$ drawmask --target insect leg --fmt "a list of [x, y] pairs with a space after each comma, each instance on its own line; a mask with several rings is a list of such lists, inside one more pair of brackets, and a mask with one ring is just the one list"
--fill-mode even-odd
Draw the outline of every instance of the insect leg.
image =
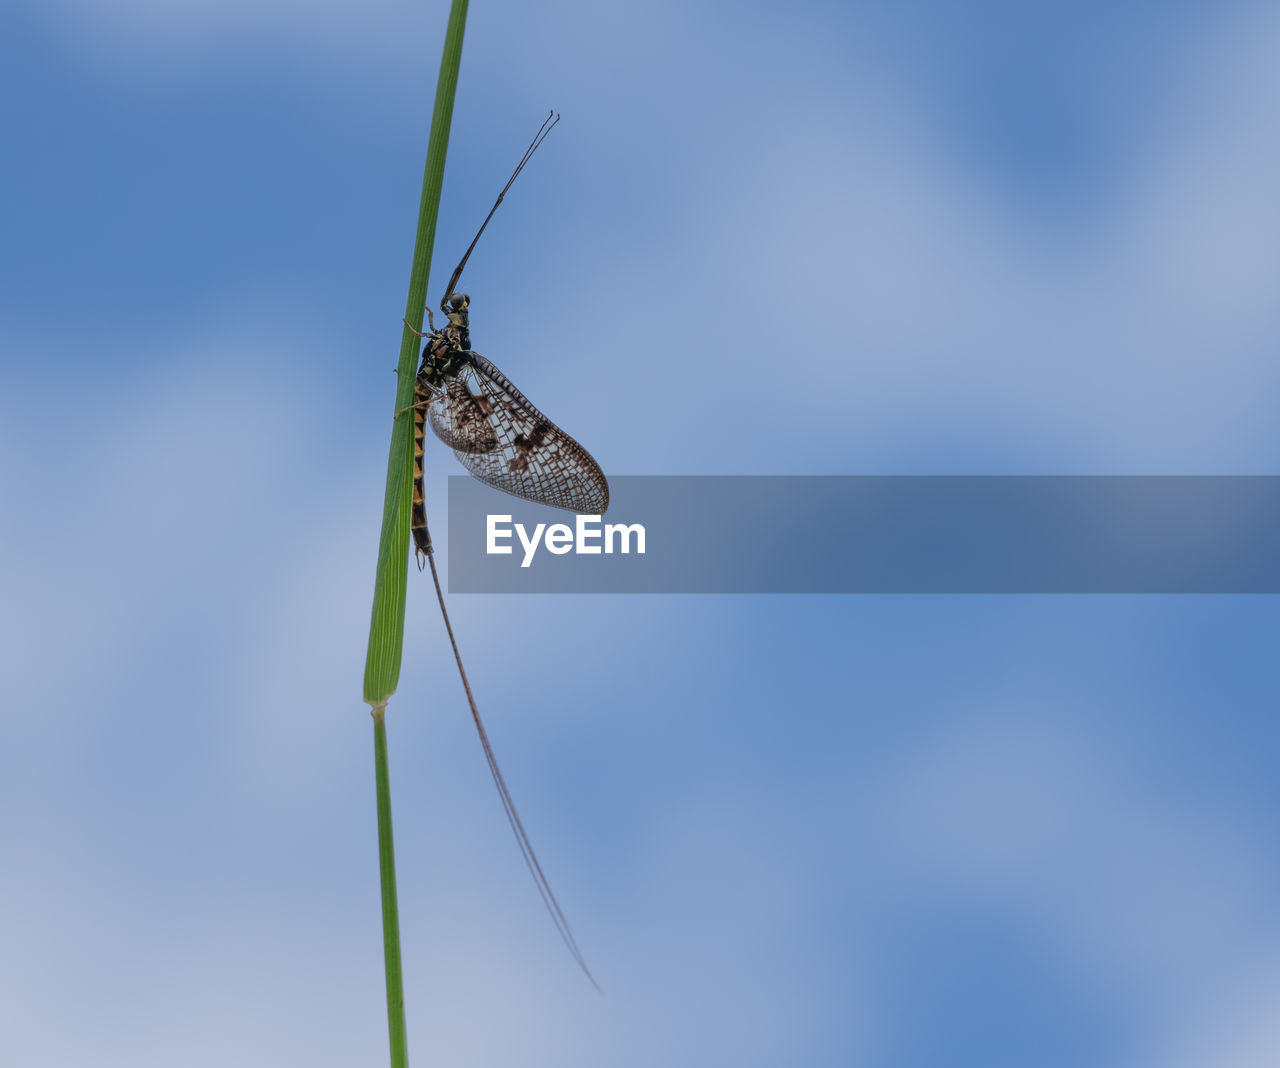
[[406, 317], [401, 319], [404, 324], [417, 338], [422, 339], [436, 336], [436, 332], [434, 326], [432, 309], [427, 305], [425, 309], [428, 321], [429, 328], [428, 332], [421, 332], [412, 326]]
[[416, 386], [420, 393], [430, 390], [430, 395], [424, 398], [416, 400], [415, 403], [401, 409], [394, 414], [393, 418], [398, 419], [398, 417], [408, 411], [419, 411], [427, 408], [441, 396], [441, 392], [434, 390], [428, 386]]

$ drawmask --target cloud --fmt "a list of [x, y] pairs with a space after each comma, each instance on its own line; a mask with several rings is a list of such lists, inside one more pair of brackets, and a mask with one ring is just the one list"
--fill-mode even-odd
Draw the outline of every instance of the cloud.
[[1223, 1021], [1262, 1019], [1253, 1006], [1274, 1001], [1271, 978], [1279, 967], [1274, 917], [1266, 896], [1265, 826], [1235, 809], [1189, 793], [1183, 784], [1154, 771], [1114, 732], [1100, 730], [1093, 716], [1079, 717], [1070, 698], [1054, 708], [1012, 701], [984, 709], [972, 706], [962, 725], [947, 731], [913, 755], [910, 770], [895, 767], [878, 810], [898, 880], [931, 887], [942, 898], [981, 901], [997, 908], [1008, 924], [1049, 949], [1054, 971], [1079, 975], [1097, 997], [1121, 1005], [1147, 1025], [1135, 1064], [1234, 1064], [1236, 1041], [1253, 1050], [1253, 1041]]

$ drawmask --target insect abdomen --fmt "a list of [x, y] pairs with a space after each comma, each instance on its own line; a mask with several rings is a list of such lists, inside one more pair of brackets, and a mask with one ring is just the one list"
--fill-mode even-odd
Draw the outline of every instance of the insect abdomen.
[[422, 557], [432, 552], [431, 540], [426, 520], [424, 490], [424, 458], [426, 407], [430, 395], [422, 389], [415, 389], [414, 422], [414, 459], [411, 522], [411, 530], [418, 556]]

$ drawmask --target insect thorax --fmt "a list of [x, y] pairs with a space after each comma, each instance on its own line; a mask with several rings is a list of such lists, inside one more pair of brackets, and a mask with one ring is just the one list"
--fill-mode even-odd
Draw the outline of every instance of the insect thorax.
[[465, 329], [461, 331], [446, 328], [446, 330], [432, 337], [423, 349], [420, 367], [417, 374], [418, 380], [435, 390], [442, 389], [446, 382], [457, 376], [469, 362], [469, 338]]

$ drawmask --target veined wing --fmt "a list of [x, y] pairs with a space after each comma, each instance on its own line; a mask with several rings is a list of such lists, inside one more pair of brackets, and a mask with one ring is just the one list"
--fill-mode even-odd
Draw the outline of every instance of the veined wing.
[[462, 380], [453, 377], [444, 387], [443, 394], [436, 397], [428, 407], [428, 418], [435, 435], [458, 454], [488, 453], [498, 448], [499, 439], [490, 423], [490, 417], [493, 413], [493, 405], [484, 394], [473, 394]]
[[[583, 514], [603, 514], [609, 505], [609, 487], [601, 468], [585, 449], [538, 410], [488, 359], [469, 351], [466, 365], [449, 384], [445, 397], [430, 406], [431, 426], [471, 474], [487, 484], [518, 497]], [[483, 415], [489, 433], [480, 433], [472, 418]], [[491, 441], [491, 447], [479, 448], [476, 443]]]

